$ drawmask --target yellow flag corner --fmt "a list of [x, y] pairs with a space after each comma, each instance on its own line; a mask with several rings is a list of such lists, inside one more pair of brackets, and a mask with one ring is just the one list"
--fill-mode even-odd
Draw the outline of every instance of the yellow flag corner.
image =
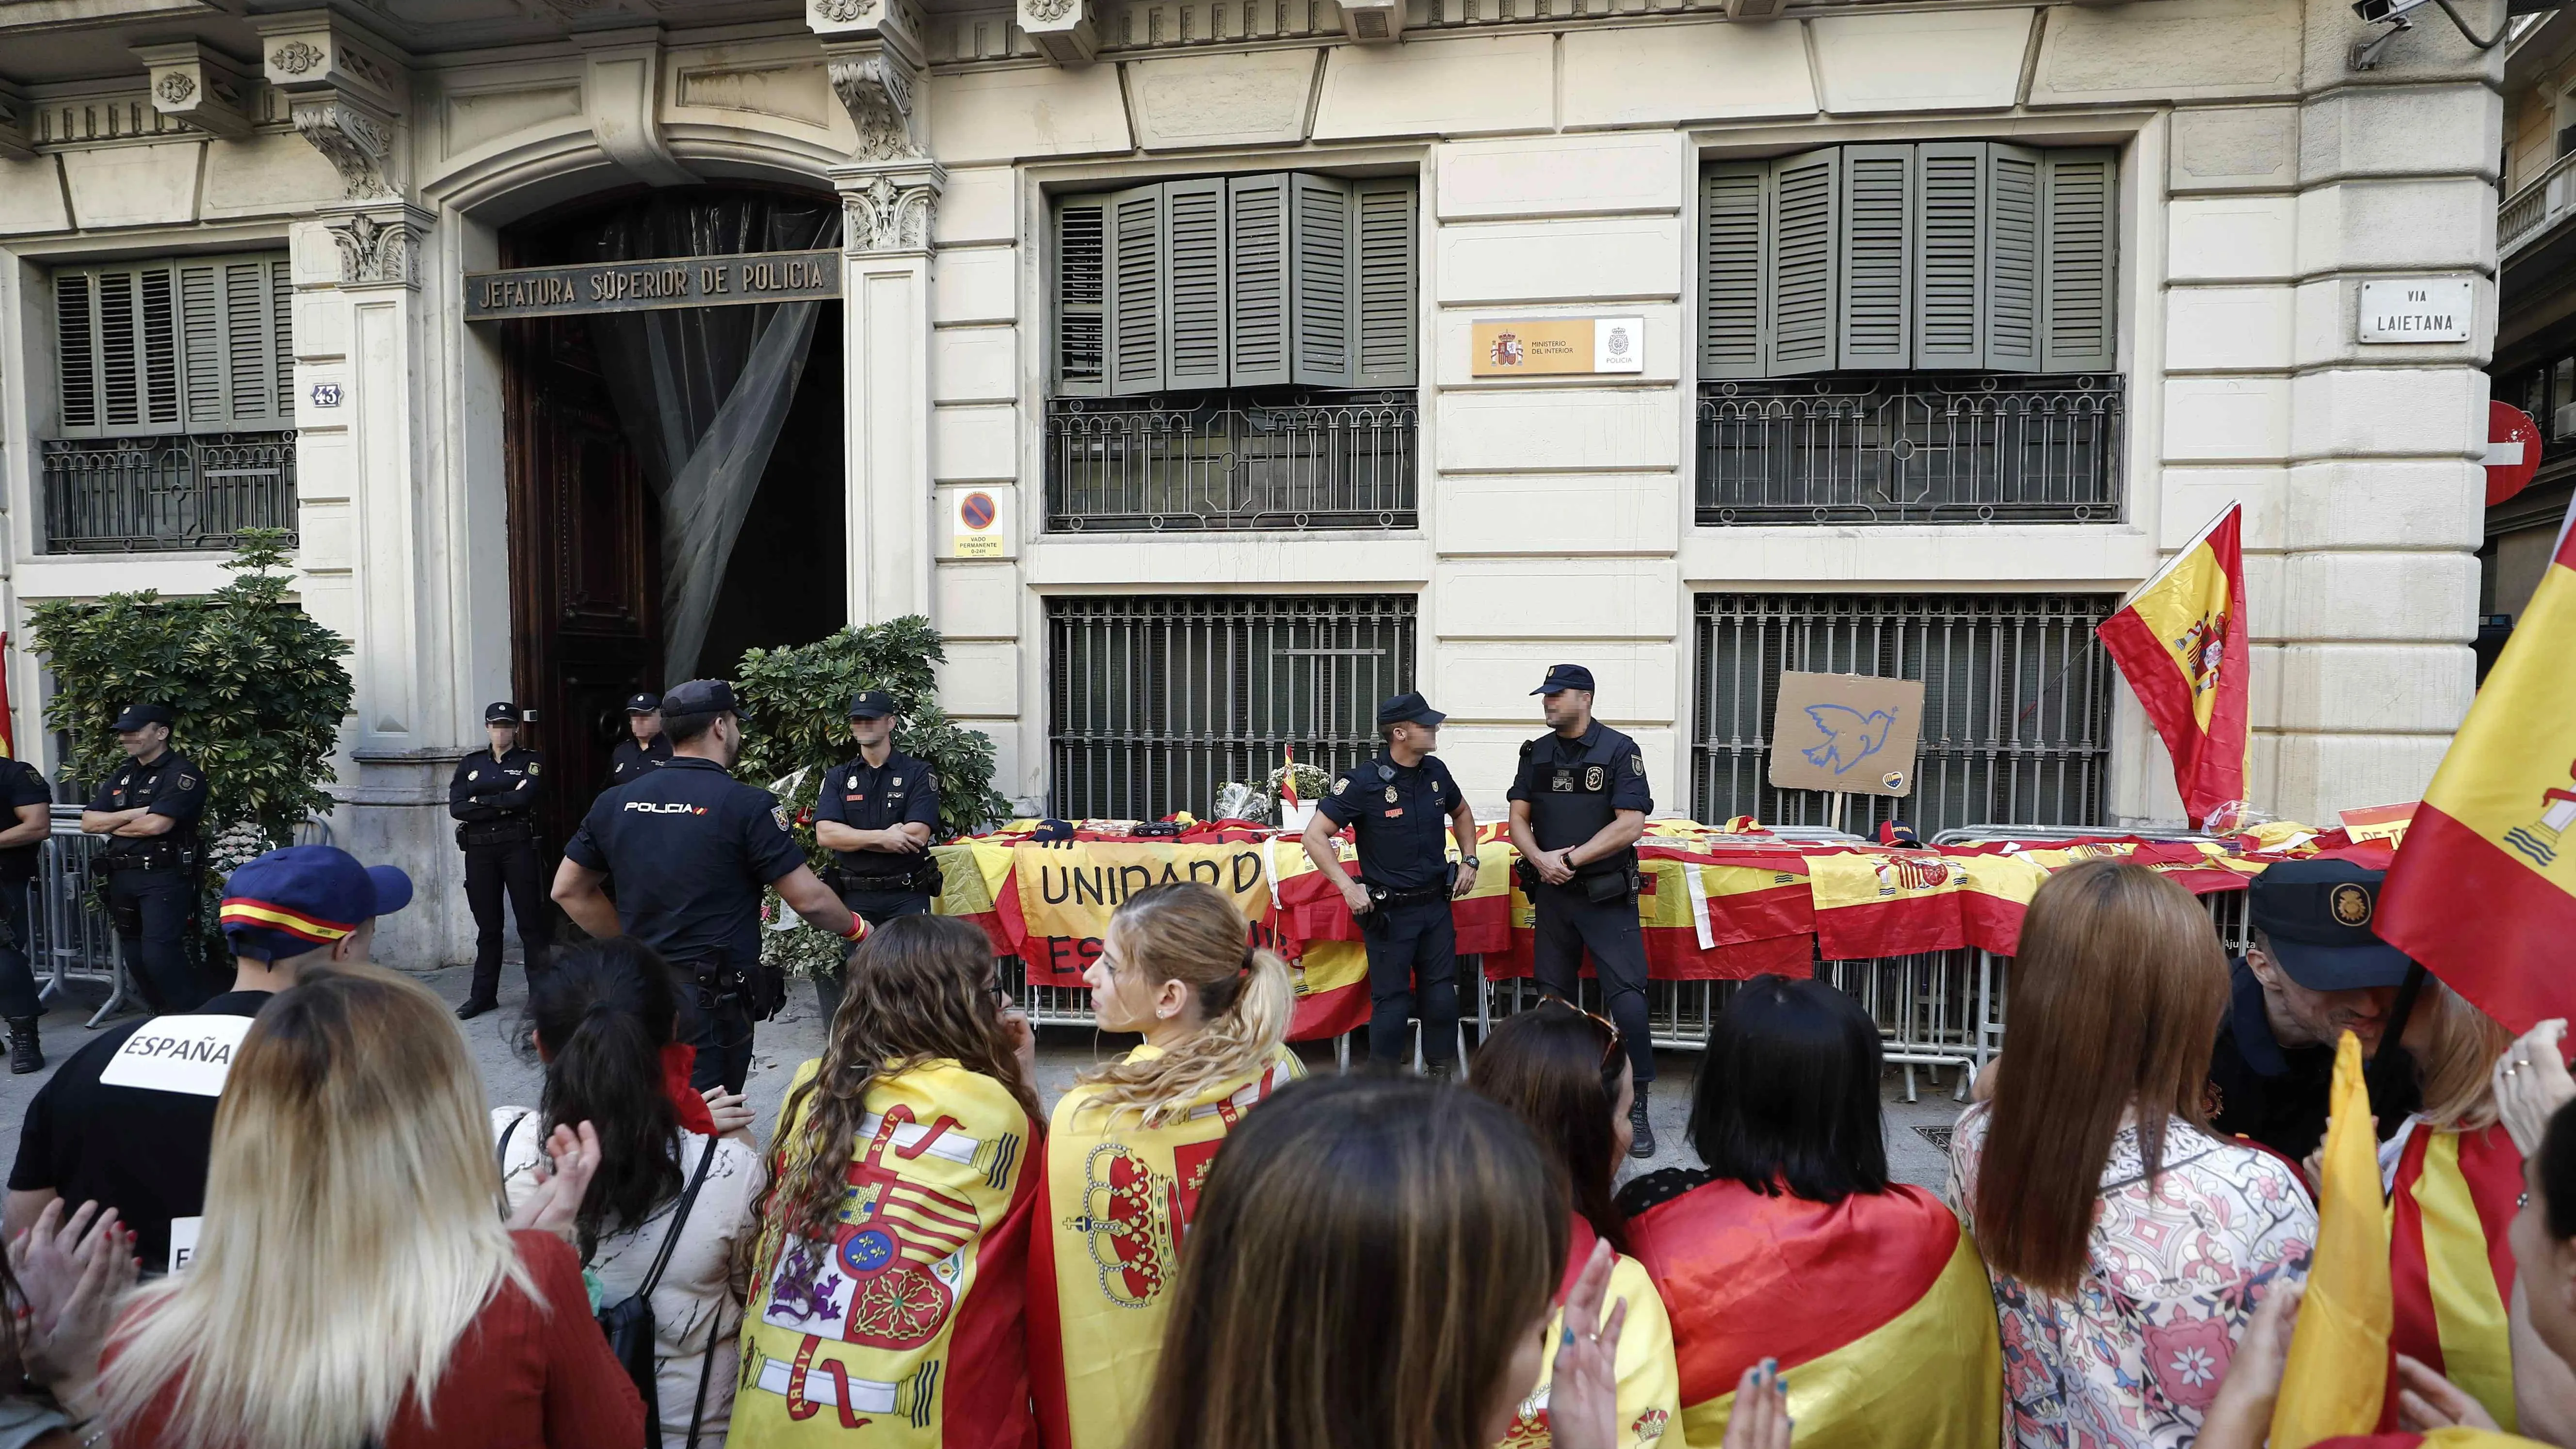
[[2392, 1317], [2389, 1232], [2381, 1196], [2375, 1137], [2358, 1039], [2348, 1031], [2339, 1040], [2332, 1083], [2329, 1125], [2322, 1155], [2318, 1239], [2271, 1426], [2272, 1449], [2301, 1449], [2337, 1435], [2367, 1435], [2377, 1427], [2385, 1398]]

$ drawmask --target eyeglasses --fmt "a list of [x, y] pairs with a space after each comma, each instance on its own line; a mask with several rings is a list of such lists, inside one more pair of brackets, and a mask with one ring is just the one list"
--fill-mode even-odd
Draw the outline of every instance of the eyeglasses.
[[991, 995], [999, 1005], [1007, 1007], [1013, 1004], [1015, 999], [1011, 990], [1000, 982], [997, 977], [987, 979], [983, 989]]
[[1615, 1023], [1600, 1015], [1584, 1009], [1561, 997], [1545, 996], [1542, 1000], [1575, 1012], [1602, 1029], [1608, 1039], [1600, 1063], [1605, 1069], [1617, 1058], [1623, 1046], [1623, 1035]]

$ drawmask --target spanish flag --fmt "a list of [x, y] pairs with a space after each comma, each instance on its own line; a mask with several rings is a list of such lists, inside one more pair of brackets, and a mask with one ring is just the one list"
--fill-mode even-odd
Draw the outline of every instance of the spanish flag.
[[[2418, 1122], [2402, 1147], [2390, 1190], [2393, 1347], [2442, 1373], [2480, 1402], [2498, 1423], [2509, 1428], [2516, 1424], [2508, 1311], [2516, 1269], [2507, 1233], [2522, 1193], [2522, 1159], [2501, 1126], [2466, 1132], [2442, 1131]], [[2392, 1383], [2381, 1423], [2395, 1425], [2395, 1387]]]
[[2233, 504], [2137, 589], [2096, 632], [2164, 742], [2174, 765], [2177, 788], [2191, 821], [2202, 821], [2223, 803], [2246, 798], [2249, 747], [2249, 650], [2240, 536], [2241, 504]]
[[[1298, 1059], [1283, 1046], [1260, 1072], [1213, 1086], [1177, 1117], [1147, 1127], [1132, 1110], [1113, 1110], [1094, 1085], [1076, 1084], [1055, 1106], [1038, 1173], [1037, 1232], [1029, 1255], [1028, 1354], [1039, 1430], [1047, 1449], [1118, 1449], [1128, 1441], [1152, 1384], [1190, 1219], [1217, 1153], [1244, 1115], [1304, 1071]], [[1130, 1061], [1161, 1054], [1146, 1044], [1133, 1049]], [[959, 1437], [951, 1444], [981, 1444], [983, 1440]]]
[[2358, 1039], [2347, 1030], [2338, 1043], [2332, 1081], [2329, 1126], [2322, 1150], [2319, 1237], [2272, 1420], [2269, 1443], [2276, 1449], [2304, 1449], [2335, 1436], [2371, 1433], [2380, 1421], [2391, 1360], [2390, 1227], [2382, 1204], [2376, 1144]]
[[2554, 554], [2521, 619], [2449, 747], [2392, 863], [2371, 928], [2517, 1034], [2542, 1019], [2576, 1015], [2576, 977], [2566, 970], [2567, 942], [2576, 939], [2576, 757], [2576, 533], [2563, 523]]
[[[1621, 1449], [1684, 1449], [1673, 1344], [1665, 1307], [1642, 1265], [1631, 1256], [1615, 1255], [1606, 1302], [1625, 1301], [1628, 1310], [1616, 1355], [1616, 1411]], [[1598, 1238], [1589, 1221], [1573, 1214], [1570, 1247], [1552, 1317], [1542, 1337], [1551, 1349], [1542, 1355], [1538, 1382], [1517, 1408], [1512, 1426], [1497, 1449], [1553, 1449], [1552, 1425], [1549, 1417], [1554, 1351], [1563, 1326], [1563, 1303], [1587, 1266]]]
[[1738, 1378], [1761, 1358], [1775, 1357], [1788, 1383], [1799, 1449], [1860, 1449], [1901, 1439], [1911, 1449], [1991, 1449], [2001, 1438], [2003, 1363], [1989, 1278], [1978, 1251], [1953, 1214], [1928, 1192], [1905, 1184], [1827, 1204], [1760, 1193], [1721, 1178], [1647, 1207], [1629, 1220], [1630, 1244], [1670, 1311], [1686, 1443], [1716, 1445], [1724, 1439]]

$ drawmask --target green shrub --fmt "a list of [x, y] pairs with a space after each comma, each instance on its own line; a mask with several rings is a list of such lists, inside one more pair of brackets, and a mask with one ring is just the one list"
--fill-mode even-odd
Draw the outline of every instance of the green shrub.
[[331, 810], [332, 755], [353, 698], [352, 678], [340, 662], [352, 646], [285, 598], [294, 577], [281, 530], [246, 530], [227, 568], [233, 580], [204, 598], [163, 598], [154, 590], [109, 595], [91, 603], [51, 601], [30, 610], [30, 638], [55, 676], [45, 721], [71, 735], [67, 774], [94, 785], [124, 762], [111, 723], [128, 703], [162, 703], [176, 716], [170, 744], [202, 768], [209, 790], [200, 838], [210, 847], [201, 924], [212, 937], [221, 871], [257, 850], [289, 844], [300, 821]]
[[[796, 837], [817, 869], [831, 863], [806, 818], [828, 770], [857, 756], [845, 709], [861, 690], [878, 689], [892, 694], [901, 715], [893, 746], [927, 763], [937, 781], [940, 799], [939, 840], [973, 832], [1008, 816], [1010, 803], [993, 789], [994, 747], [987, 735], [955, 725], [937, 705], [935, 665], [946, 658], [940, 636], [924, 617], [908, 616], [876, 625], [849, 628], [806, 646], [746, 650], [734, 674], [735, 688], [749, 714], [737, 777], [776, 791], [793, 820]], [[805, 975], [838, 967], [844, 943], [801, 925], [764, 936], [763, 957]], [[772, 896], [766, 908], [774, 920], [782, 909]]]

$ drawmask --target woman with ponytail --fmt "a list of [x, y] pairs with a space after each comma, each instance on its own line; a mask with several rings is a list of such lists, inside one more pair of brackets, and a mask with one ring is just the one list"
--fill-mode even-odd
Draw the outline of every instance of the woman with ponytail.
[[[677, 1041], [673, 975], [659, 954], [628, 937], [589, 940], [567, 949], [532, 983], [529, 1012], [546, 1074], [540, 1108], [498, 1107], [491, 1117], [506, 1192], [514, 1209], [538, 1189], [542, 1150], [557, 1124], [594, 1123], [602, 1157], [575, 1219], [575, 1250], [596, 1280], [599, 1303], [618, 1303], [651, 1286], [657, 1379], [654, 1409], [664, 1449], [723, 1445], [729, 1420], [747, 1270], [738, 1274], [767, 1174], [754, 1146], [720, 1132], [748, 1120], [720, 1090], [704, 1099], [688, 1087], [691, 1049]], [[704, 1175], [682, 1216], [680, 1204], [704, 1163]]]
[[1024, 1346], [1026, 1277], [1035, 1178], [1026, 1168], [1040, 1119], [1034, 1083], [1034, 1036], [996, 977], [993, 953], [981, 931], [954, 918], [908, 915], [880, 925], [850, 957], [823, 1056], [798, 1068], [772, 1138], [773, 1183], [763, 1207], [730, 1449], [817, 1444], [973, 1445], [1009, 1449], [1035, 1444]]
[[1100, 955], [1085, 973], [1101, 1030], [1142, 1034], [1144, 1041], [1122, 1060], [1087, 1072], [1056, 1106], [1047, 1143], [1038, 1217], [1047, 1230], [1033, 1251], [1029, 1342], [1039, 1419], [1049, 1449], [1122, 1449], [1139, 1418], [1154, 1377], [1186, 1229], [1211, 1163], [1245, 1112], [1304, 1073], [1285, 1043], [1294, 991], [1285, 965], [1274, 953], [1249, 947], [1250, 926], [1224, 897], [1202, 885], [1174, 883], [1139, 891], [1120, 906], [1107, 928]]

